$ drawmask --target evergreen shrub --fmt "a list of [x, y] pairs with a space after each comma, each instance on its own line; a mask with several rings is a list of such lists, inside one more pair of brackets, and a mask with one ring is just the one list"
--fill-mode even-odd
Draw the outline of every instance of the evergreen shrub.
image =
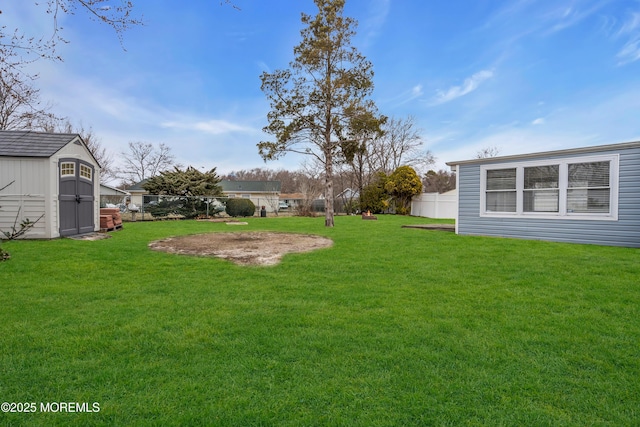
[[255, 212], [255, 205], [252, 201], [248, 199], [238, 198], [230, 198], [226, 204], [226, 212], [229, 216], [234, 217], [244, 217], [253, 216]]

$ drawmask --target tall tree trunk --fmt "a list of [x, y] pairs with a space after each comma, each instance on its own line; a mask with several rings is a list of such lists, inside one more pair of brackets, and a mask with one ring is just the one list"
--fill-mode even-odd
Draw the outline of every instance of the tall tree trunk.
[[325, 156], [325, 227], [334, 227], [334, 205], [333, 182], [333, 164], [332, 153], [331, 149], [327, 149]]

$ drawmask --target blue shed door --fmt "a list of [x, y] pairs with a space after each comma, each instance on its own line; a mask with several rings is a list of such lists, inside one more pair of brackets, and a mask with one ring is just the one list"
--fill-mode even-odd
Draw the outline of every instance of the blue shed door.
[[59, 163], [59, 198], [60, 236], [67, 236], [92, 232], [95, 230], [94, 217], [94, 168], [91, 164], [78, 159], [61, 159]]

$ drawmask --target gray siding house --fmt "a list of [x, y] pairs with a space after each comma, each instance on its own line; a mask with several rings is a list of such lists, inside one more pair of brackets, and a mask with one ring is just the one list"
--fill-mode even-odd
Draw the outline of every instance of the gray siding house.
[[640, 248], [640, 141], [617, 144], [511, 156], [448, 162], [457, 175], [458, 201], [456, 224], [456, 233], [463, 235], [480, 235]]
[[281, 181], [239, 181], [223, 180], [218, 184], [221, 186], [223, 194], [227, 197], [232, 198], [243, 198], [250, 199], [255, 205], [257, 210], [264, 206], [267, 212], [277, 212], [279, 205], [279, 199], [281, 188]]
[[0, 194], [0, 230], [9, 231], [17, 220], [18, 223], [26, 219], [33, 221], [41, 218], [36, 225], [25, 234], [25, 238], [51, 238], [85, 233], [99, 230], [100, 166], [78, 134], [60, 134], [25, 131], [0, 131]]

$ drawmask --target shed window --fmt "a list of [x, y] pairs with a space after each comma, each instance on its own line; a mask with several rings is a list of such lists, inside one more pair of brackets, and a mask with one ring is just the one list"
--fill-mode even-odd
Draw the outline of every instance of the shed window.
[[93, 172], [91, 168], [85, 165], [81, 164], [79, 170], [80, 173], [80, 177], [90, 180], [92, 180], [92, 172]]
[[617, 220], [618, 181], [619, 155], [600, 155], [542, 161], [527, 161], [490, 165], [481, 165], [481, 202], [480, 211], [481, 216], [555, 218], [562, 217], [568, 219]]
[[73, 162], [62, 162], [60, 168], [60, 173], [61, 177], [75, 176], [75, 163]]

